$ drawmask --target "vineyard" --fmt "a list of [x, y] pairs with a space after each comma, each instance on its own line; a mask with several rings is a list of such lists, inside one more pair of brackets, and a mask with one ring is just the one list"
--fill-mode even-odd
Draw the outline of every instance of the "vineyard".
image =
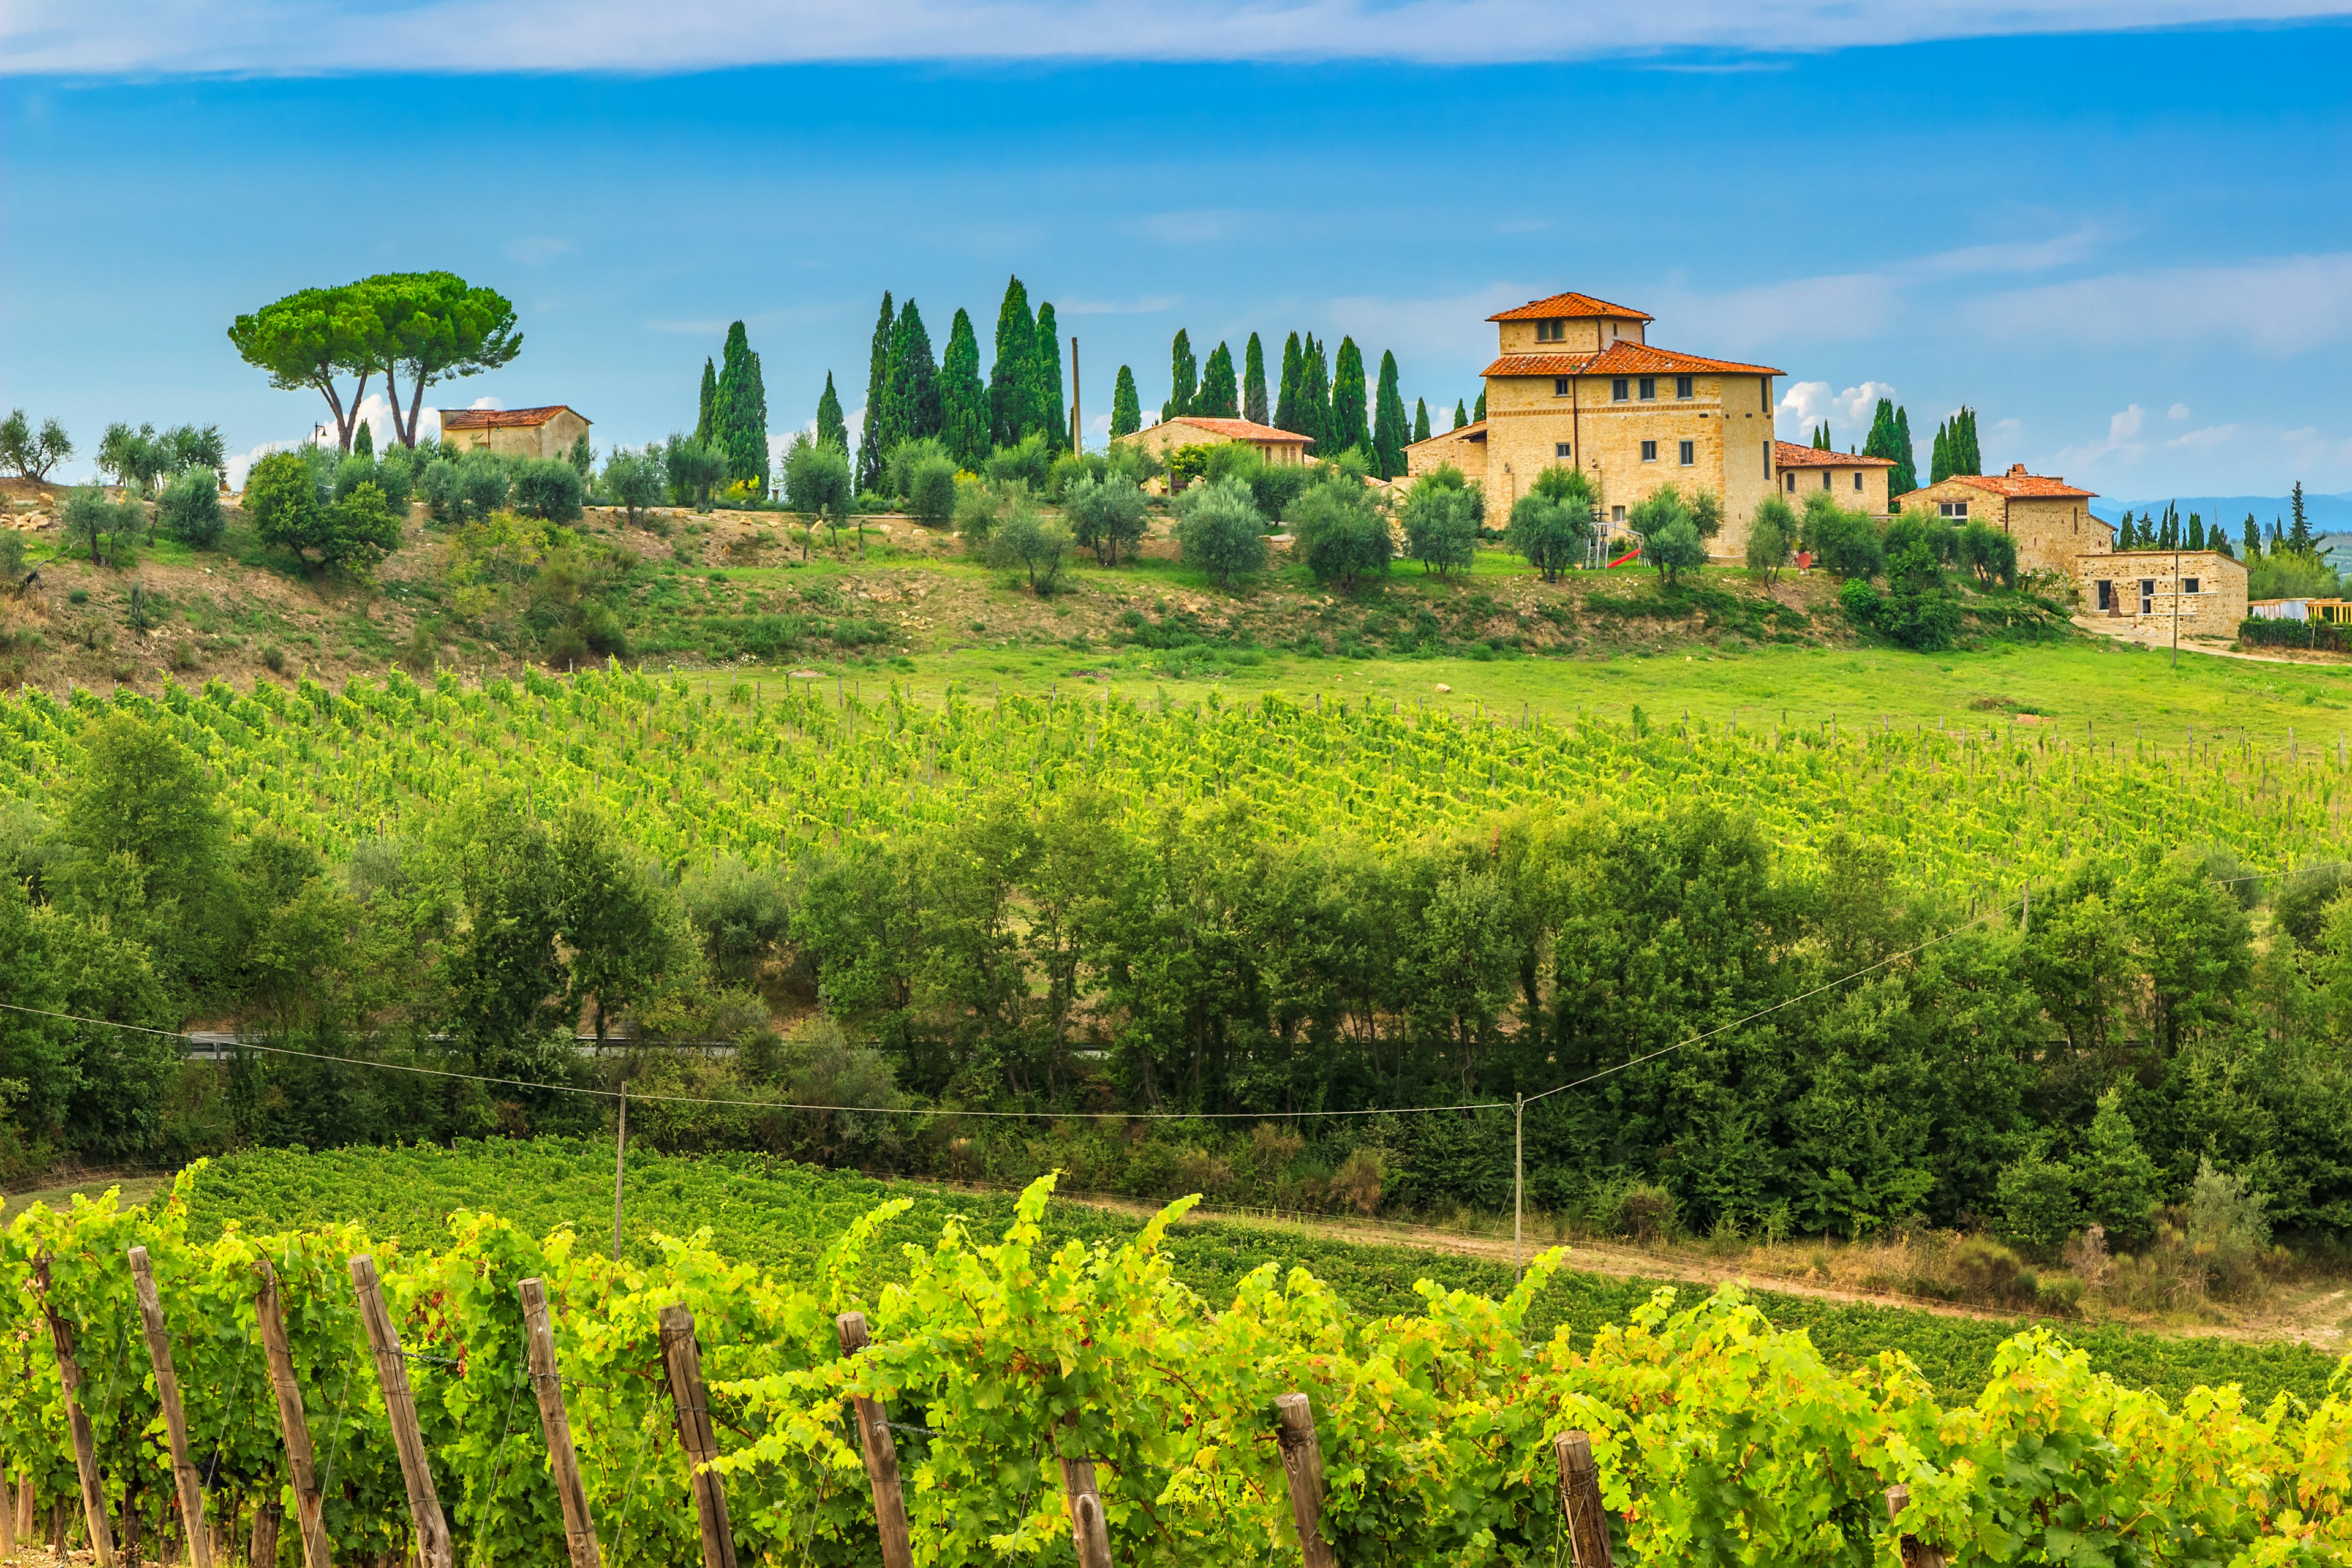
[[[921, 1246], [887, 1247], [908, 1203], [890, 1201], [835, 1233], [809, 1264], [774, 1274], [727, 1258], [709, 1234], [650, 1237], [616, 1265], [567, 1226], [541, 1237], [488, 1211], [457, 1210], [440, 1237], [392, 1241], [352, 1222], [204, 1235], [190, 1220], [200, 1169], [151, 1206], [122, 1210], [110, 1198], [20, 1215], [1, 1246], [16, 1362], [0, 1396], [0, 1454], [21, 1485], [14, 1523], [80, 1521], [102, 1563], [176, 1538], [194, 1565], [247, 1554], [285, 1564], [415, 1557], [425, 1564], [730, 1563], [1276, 1562], [1418, 1564], [1565, 1561], [1562, 1481], [1585, 1434], [1610, 1531], [1642, 1561], [1893, 1563], [1900, 1533], [1955, 1557], [2019, 1562], [2340, 1562], [2352, 1552], [2352, 1373], [2327, 1396], [2253, 1406], [2234, 1388], [2193, 1390], [2175, 1404], [2116, 1384], [2045, 1331], [2011, 1339], [1971, 1403], [1946, 1405], [1899, 1353], [1841, 1370], [1731, 1288], [1686, 1309], [1664, 1296], [1589, 1335], [1529, 1333], [1528, 1313], [1560, 1266], [1548, 1256], [1502, 1299], [1423, 1284], [1412, 1310], [1363, 1314], [1307, 1270], [1260, 1267], [1213, 1298], [1178, 1279], [1163, 1245], [1185, 1202], [1126, 1237], [1049, 1244], [1050, 1179], [1023, 1194], [998, 1235], [950, 1216]], [[1574, 1553], [1589, 1566], [1599, 1554], [1591, 1511]]]
[[[230, 805], [332, 852], [425, 818], [465, 793], [502, 782], [558, 800], [600, 801], [635, 842], [674, 866], [725, 853], [759, 864], [829, 844], [954, 822], [978, 793], [1012, 790], [1034, 799], [1092, 784], [1139, 818], [1184, 800], [1245, 798], [1276, 831], [1406, 837], [1521, 806], [1715, 801], [1753, 815], [1775, 840], [1802, 848], [1838, 830], [1865, 837], [1917, 885], [1966, 892], [2006, 888], [2085, 854], [2188, 844], [2228, 852], [2260, 872], [2338, 855], [2351, 774], [2341, 752], [2192, 735], [2162, 744], [2130, 734], [2056, 734], [2008, 722], [1947, 731], [1870, 727], [1613, 723], [1264, 698], [1253, 705], [1192, 704], [1124, 696], [950, 696], [942, 707], [803, 684], [772, 697], [746, 683], [617, 670], [464, 686], [447, 673], [425, 688], [396, 672], [334, 692], [315, 684], [166, 688], [159, 700], [121, 690], [110, 700], [164, 721], [217, 771]], [[0, 705], [0, 792], [28, 797], [54, 788], [76, 764], [78, 727], [110, 700], [78, 689], [64, 702], [34, 689]]]

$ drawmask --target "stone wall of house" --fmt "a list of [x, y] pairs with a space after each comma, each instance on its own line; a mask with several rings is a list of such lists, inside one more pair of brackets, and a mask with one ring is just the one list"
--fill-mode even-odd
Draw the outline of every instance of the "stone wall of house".
[[1810, 493], [1825, 489], [1843, 508], [1881, 517], [1888, 511], [1888, 468], [1875, 466], [1857, 466], [1851, 468], [1826, 467], [1780, 469], [1780, 479], [1782, 498], [1801, 513]]
[[2077, 555], [2111, 552], [2114, 533], [2108, 525], [2090, 515], [2086, 501], [2078, 498], [2013, 497], [2007, 500], [2007, 528], [2016, 542], [2021, 571], [2065, 573]]
[[1407, 475], [1416, 477], [1448, 463], [1460, 470], [1468, 480], [1485, 486], [1486, 481], [1486, 447], [1483, 427], [1475, 424], [1455, 431], [1443, 432], [1406, 447]]
[[1562, 338], [1539, 341], [1536, 320], [1520, 320], [1497, 322], [1499, 353], [1506, 354], [1549, 353], [1592, 353], [1618, 342], [1645, 343], [1644, 322], [1621, 318], [1579, 317], [1565, 320]]
[[547, 458], [566, 458], [577, 438], [592, 428], [589, 421], [565, 408], [540, 425], [495, 426], [488, 429], [444, 430], [444, 444], [457, 450], [485, 448], [499, 456]]
[[[2242, 563], [2210, 551], [2101, 551], [2074, 555], [2069, 565], [2082, 594], [2082, 613], [2093, 618], [2131, 623], [2141, 629], [2168, 630], [2174, 623], [2176, 605], [2182, 636], [2231, 638], [2247, 613], [2247, 573]], [[2175, 560], [2179, 576], [2176, 594]]]

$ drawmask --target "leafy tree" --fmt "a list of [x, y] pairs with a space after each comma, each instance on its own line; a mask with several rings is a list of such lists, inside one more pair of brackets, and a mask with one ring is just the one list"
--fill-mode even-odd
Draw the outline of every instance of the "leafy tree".
[[[398, 438], [408, 447], [416, 443], [424, 395], [433, 385], [505, 366], [520, 353], [523, 342], [511, 302], [495, 290], [444, 271], [376, 275], [357, 285], [372, 302], [383, 333], [379, 349], [387, 398]], [[398, 383], [404, 373], [410, 385], [409, 406], [403, 414]]]
[[1431, 422], [1424, 399], [1417, 397], [1412, 426], [1412, 442], [1416, 444], [1430, 439], [1433, 433]]
[[1958, 561], [1986, 585], [2015, 586], [2018, 566], [2015, 538], [2005, 531], [1974, 521], [1959, 531]]
[[1953, 474], [1952, 443], [1948, 423], [1939, 423], [1933, 443], [1931, 457], [1930, 483], [1940, 483]]
[[584, 481], [593, 472], [594, 465], [593, 450], [585, 433], [578, 435], [566, 454], [565, 459]]
[[1441, 576], [1470, 569], [1474, 562], [1479, 526], [1475, 499], [1452, 466], [1443, 466], [1417, 480], [1405, 498], [1402, 519], [1406, 536], [1408, 555]]
[[1041, 426], [1034, 400], [1039, 381], [1035, 363], [1038, 335], [1024, 286], [1017, 277], [1012, 277], [1001, 304], [989, 382], [991, 416], [990, 446], [993, 448], [1014, 445]]
[[1674, 586], [1682, 572], [1702, 567], [1707, 553], [1687, 500], [1678, 491], [1668, 486], [1656, 490], [1629, 510], [1628, 524], [1641, 541], [1643, 560], [1658, 571], [1664, 585]]
[[[322, 566], [336, 567], [362, 575], [397, 548], [400, 541], [400, 522], [373, 481], [357, 487], [351, 494], [322, 508], [314, 514], [324, 525], [308, 544], [318, 551]], [[578, 515], [579, 479], [567, 464], [547, 460], [533, 466], [551, 471], [559, 470], [570, 479], [573, 515]]]
[[[235, 319], [227, 333], [244, 362], [267, 373], [274, 390], [316, 390], [327, 403], [338, 434], [339, 450], [348, 450], [358, 407], [365, 397], [367, 383], [385, 364], [388, 338], [379, 294], [361, 284], [301, 289]], [[339, 379], [347, 374], [358, 377], [347, 397]]]
[[685, 435], [674, 432], [666, 444], [663, 464], [676, 503], [708, 510], [713, 489], [725, 479], [726, 458], [716, 447], [698, 442]]
[[1955, 420], [1956, 449], [1954, 455], [1955, 462], [1959, 465], [1955, 471], [1961, 474], [1980, 475], [1983, 471], [1982, 457], [1979, 440], [1977, 415], [1973, 409], [1963, 407]]
[[1178, 542], [1182, 562], [1205, 571], [1220, 586], [1230, 588], [1239, 580], [1264, 571], [1267, 557], [1264, 521], [1245, 484], [1229, 479], [1193, 486], [1181, 493], [1176, 502]]
[[906, 441], [938, 438], [944, 427], [944, 405], [933, 353], [917, 301], [910, 298], [900, 310], [894, 325], [890, 357], [883, 396], [883, 415], [877, 433], [887, 457]]
[[946, 452], [961, 468], [976, 471], [990, 449], [990, 416], [987, 390], [981, 374], [976, 332], [967, 311], [959, 307], [953, 319], [940, 374], [941, 424], [940, 434]]
[[1288, 335], [1284, 348], [1277, 397], [1273, 416], [1273, 426], [1299, 434], [1307, 433], [1301, 427], [1300, 384], [1303, 374], [1304, 357], [1298, 332], [1293, 331]]
[[1261, 425], [1267, 424], [1269, 415], [1268, 386], [1264, 352], [1257, 333], [1253, 331], [1245, 345], [1241, 417]]
[[2203, 551], [2206, 547], [2206, 532], [2200, 514], [2193, 512], [2189, 517], [2185, 533], [2184, 547], [2191, 551]]
[[1136, 382], [1130, 367], [1121, 363], [1116, 381], [1110, 420], [1110, 435], [1113, 439], [1134, 433], [1140, 428], [1139, 400]]
[[[750, 349], [743, 321], [731, 322], [724, 346], [712, 409], [713, 435], [705, 444], [715, 445], [724, 457], [728, 481], [746, 485], [763, 496], [769, 488], [770, 468], [764, 384], [759, 356]], [[928, 363], [928, 342], [922, 347]]]
[[1482, 391], [1478, 394], [1473, 412], [1473, 423], [1482, 423], [1487, 418], [1487, 408], [1486, 395], [1482, 385]]
[[1885, 552], [1879, 532], [1867, 517], [1841, 509], [1827, 492], [1811, 492], [1807, 498], [1801, 526], [1801, 544], [1823, 568], [1842, 577], [1868, 581], [1885, 570]]
[[[887, 383], [894, 327], [893, 301], [889, 291], [885, 291], [871, 342], [867, 391], [862, 419], [856, 473], [859, 490], [878, 489], [888, 448], [882, 438], [881, 420]], [[1003, 342], [1001, 327], [999, 350], [1002, 354]]]
[[45, 420], [37, 436], [33, 432], [24, 409], [16, 408], [0, 425], [0, 463], [15, 469], [18, 478], [43, 480], [51, 466], [71, 456], [74, 448], [61, 424], [55, 417]]
[[1799, 529], [1793, 510], [1779, 495], [1768, 496], [1758, 506], [1750, 522], [1746, 547], [1746, 563], [1751, 574], [1769, 587], [1790, 557]]
[[1039, 597], [1050, 596], [1057, 585], [1073, 540], [1069, 531], [1060, 523], [1045, 519], [1025, 503], [1015, 503], [999, 519], [990, 533], [986, 548], [988, 563], [996, 569], [1024, 571], [1030, 591]]
[[257, 538], [266, 545], [286, 547], [299, 556], [314, 546], [320, 534], [323, 506], [310, 464], [296, 451], [271, 453], [256, 461], [248, 473], [243, 498], [243, 510], [253, 521]]
[[2156, 1164], [2142, 1148], [2131, 1119], [2123, 1111], [2119, 1091], [2111, 1088], [2100, 1095], [2083, 1152], [2074, 1163], [2083, 1211], [2089, 1219], [2104, 1226], [2111, 1237], [2131, 1245], [2144, 1241], [2152, 1234], [2151, 1216], [2160, 1198], [2160, 1180]]
[[181, 471], [165, 486], [158, 504], [157, 523], [168, 536], [197, 548], [209, 548], [218, 542], [224, 528], [217, 479], [212, 469], [193, 468]]
[[1369, 490], [1359, 480], [1335, 479], [1309, 486], [1290, 506], [1284, 520], [1296, 542], [1297, 553], [1319, 581], [1332, 584], [1344, 594], [1352, 594], [1366, 577], [1388, 573], [1393, 548], [1389, 524]]
[[807, 516], [836, 520], [846, 516], [855, 500], [850, 465], [845, 448], [812, 437], [804, 431], [796, 433], [786, 449], [782, 478], [786, 504], [795, 511]]
[[958, 464], [943, 454], [931, 454], [916, 458], [908, 467], [906, 482], [906, 500], [908, 512], [927, 526], [945, 528], [954, 521], [958, 496]]
[[1171, 342], [1171, 391], [1161, 410], [1161, 422], [1192, 414], [1197, 395], [1197, 363], [1185, 329], [1179, 328]]
[[1547, 582], [1558, 582], [1562, 573], [1580, 564], [1596, 531], [1597, 499], [1588, 477], [1579, 469], [1557, 464], [1541, 473], [1528, 493], [1515, 502], [1505, 534], [1505, 544], [1526, 559]]
[[2075, 1171], [2068, 1163], [2048, 1159], [2038, 1141], [2025, 1154], [2001, 1171], [1996, 1193], [2000, 1233], [2009, 1240], [2042, 1249], [2054, 1247], [2076, 1228], [2081, 1211]]
[[645, 511], [659, 503], [668, 486], [657, 448], [638, 452], [616, 447], [608, 458], [603, 479], [605, 493], [625, 509], [625, 521], [634, 526]]
[[[845, 453], [849, 450], [850, 439], [844, 411], [836, 392], [833, 374], [828, 370], [817, 408], [815, 421], [815, 441], [835, 447]], [[969, 336], [969, 321], [959, 311], [965, 332]]]
[[[583, 515], [585, 487], [573, 465], [562, 460], [524, 458], [515, 461], [509, 474], [510, 496], [516, 511], [548, 521], [569, 523], [579, 520]], [[379, 502], [382, 491], [370, 480], [367, 488], [376, 489]]]
[[1038, 413], [1037, 428], [1045, 436], [1049, 450], [1057, 454], [1071, 446], [1056, 319], [1051, 301], [1041, 304], [1037, 313], [1038, 350], [1033, 363], [1036, 384], [1034, 405]]
[[68, 879], [70, 900], [123, 933], [146, 942], [167, 976], [184, 985], [205, 974], [226, 940], [236, 899], [230, 879], [227, 824], [217, 804], [217, 787], [201, 761], [163, 725], [120, 709], [87, 720], [79, 736], [81, 758], [59, 806], [58, 833], [79, 856]]
[[557, 923], [562, 943], [567, 1015], [576, 1017], [584, 1010], [600, 1042], [605, 1037], [609, 1019], [647, 1004], [665, 992], [692, 988], [700, 977], [700, 947], [677, 893], [658, 866], [623, 837], [608, 816], [592, 804], [576, 803], [565, 813], [552, 836]]
[[88, 548], [92, 563], [121, 564], [125, 558], [124, 546], [138, 531], [142, 521], [142, 509], [136, 501], [112, 502], [98, 486], [80, 486], [68, 492], [59, 510], [60, 531], [68, 548], [78, 544]]
[[1122, 545], [1131, 552], [1145, 532], [1148, 501], [1140, 486], [1118, 472], [1084, 476], [1073, 480], [1065, 495], [1065, 510], [1076, 543], [1094, 551], [1100, 564], [1116, 566]]
[[1380, 371], [1376, 397], [1372, 447], [1381, 479], [1397, 478], [1407, 470], [1403, 449], [1412, 437], [1400, 391], [1398, 371], [1392, 352], [1384, 352]]
[[117, 483], [129, 490], [144, 491], [153, 489], [158, 478], [171, 467], [171, 452], [157, 437], [152, 425], [144, 425], [134, 432], [126, 423], [115, 422], [105, 429], [95, 458], [100, 473], [114, 475]]
[[1222, 341], [1211, 353], [1202, 374], [1199, 389], [1191, 412], [1211, 417], [1234, 418], [1240, 416], [1240, 395], [1232, 354], [1227, 344]]
[[714, 444], [717, 431], [716, 412], [718, 395], [718, 379], [714, 361], [707, 355], [698, 395], [698, 419], [693, 435], [693, 440], [707, 446]]
[[1330, 445], [1323, 453], [1355, 448], [1372, 451], [1365, 374], [1361, 353], [1350, 337], [1343, 337], [1334, 368], [1331, 394]]

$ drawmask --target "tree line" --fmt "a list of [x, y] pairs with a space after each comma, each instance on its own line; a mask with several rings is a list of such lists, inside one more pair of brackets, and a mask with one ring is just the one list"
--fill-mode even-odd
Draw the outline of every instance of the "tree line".
[[[1271, 407], [1265, 358], [1258, 333], [1250, 333], [1238, 382], [1230, 346], [1221, 341], [1202, 367], [1185, 329], [1179, 329], [1171, 342], [1171, 395], [1161, 406], [1161, 421], [1185, 416], [1242, 418], [1309, 437], [1314, 454], [1328, 458], [1349, 450], [1362, 454], [1367, 470], [1385, 480], [1405, 473], [1405, 447], [1432, 434], [1425, 400], [1417, 400], [1413, 416], [1408, 416], [1402, 400], [1398, 365], [1392, 352], [1383, 353], [1376, 384], [1368, 397], [1364, 357], [1351, 337], [1344, 337], [1334, 357], [1311, 333], [1291, 332], [1286, 339]], [[1115, 403], [1111, 432], [1114, 438], [1139, 429], [1140, 411], [1133, 401], [1131, 375], [1121, 367], [1123, 392]], [[1456, 426], [1465, 423], [1457, 405]]]

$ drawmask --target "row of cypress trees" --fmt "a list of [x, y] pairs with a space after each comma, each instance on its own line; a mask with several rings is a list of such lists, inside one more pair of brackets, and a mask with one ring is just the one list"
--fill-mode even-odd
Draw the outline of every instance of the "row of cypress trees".
[[[1017, 445], [1032, 434], [1042, 435], [1053, 454], [1070, 446], [1055, 314], [1051, 301], [1041, 304], [1033, 316], [1024, 284], [1010, 278], [997, 320], [992, 363], [983, 383], [975, 329], [965, 309], [954, 313], [944, 357], [937, 357], [916, 300], [896, 307], [889, 291], [882, 299], [871, 344], [866, 412], [858, 443], [856, 481], [860, 489], [879, 488], [887, 454], [905, 439], [936, 438], [960, 467], [976, 470], [995, 447]], [[836, 402], [828, 373], [826, 395]], [[825, 437], [821, 405], [820, 440]]]
[[1931, 454], [1931, 484], [1957, 475], [1979, 475], [1983, 471], [1975, 410], [1963, 406], [1948, 420], [1938, 426]]
[[696, 441], [721, 452], [729, 482], [742, 482], [764, 495], [770, 480], [766, 400], [759, 354], [750, 349], [744, 322], [739, 320], [730, 326], [719, 363], [716, 365], [707, 357], [699, 394]]
[[[1351, 338], [1344, 338], [1334, 361], [1313, 334], [1290, 333], [1285, 344], [1280, 378], [1270, 403], [1264, 346], [1255, 331], [1247, 339], [1238, 378], [1229, 345], [1221, 341], [1202, 367], [1186, 330], [1179, 329], [1171, 342], [1171, 393], [1161, 408], [1162, 421], [1183, 416], [1241, 418], [1309, 437], [1318, 456], [1360, 448], [1373, 471], [1386, 479], [1405, 472], [1404, 447], [1430, 434], [1425, 402], [1410, 419], [1402, 400], [1394, 353], [1383, 353], [1377, 383], [1369, 395], [1363, 356]], [[1132, 374], [1122, 365], [1119, 392], [1115, 397], [1111, 434], [1115, 438], [1139, 428], [1139, 407], [1132, 397]]]

